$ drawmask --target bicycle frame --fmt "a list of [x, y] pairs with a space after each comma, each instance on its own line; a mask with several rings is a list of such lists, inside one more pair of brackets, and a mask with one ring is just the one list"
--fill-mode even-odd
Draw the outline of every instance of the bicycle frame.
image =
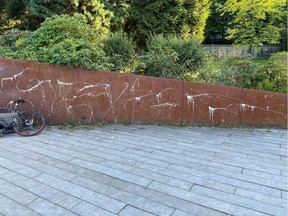
[[[44, 129], [45, 125], [45, 120], [44, 116], [40, 113], [34, 110], [28, 110], [20, 111], [17, 109], [19, 104], [23, 104], [26, 100], [20, 99], [12, 101], [15, 104], [13, 108], [11, 101], [11, 106], [9, 107], [0, 107], [0, 113], [5, 113], [3, 114], [9, 113], [8, 120], [0, 121], [0, 128], [2, 131], [0, 135], [6, 133], [10, 133], [10, 131], [16, 132], [18, 134], [24, 136], [31, 136], [35, 135], [39, 133]], [[5, 115], [4, 118], [6, 117]]]
[[12, 128], [15, 122], [14, 119], [16, 113], [19, 114], [19, 111], [17, 110], [17, 106], [16, 104], [14, 108], [2, 107], [0, 107], [0, 111], [7, 111], [2, 113], [11, 113], [10, 117], [8, 122], [6, 123], [0, 120], [0, 126], [1, 126], [6, 129]]

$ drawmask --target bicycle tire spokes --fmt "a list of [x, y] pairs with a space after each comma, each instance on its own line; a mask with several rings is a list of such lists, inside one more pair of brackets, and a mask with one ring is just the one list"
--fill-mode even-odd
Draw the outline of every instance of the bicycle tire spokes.
[[19, 134], [25, 136], [32, 136], [37, 134], [41, 132], [43, 129], [45, 125], [45, 121], [43, 116], [39, 113], [35, 111], [25, 111], [17, 114], [19, 114], [19, 115], [16, 119], [14, 127], [14, 131]]

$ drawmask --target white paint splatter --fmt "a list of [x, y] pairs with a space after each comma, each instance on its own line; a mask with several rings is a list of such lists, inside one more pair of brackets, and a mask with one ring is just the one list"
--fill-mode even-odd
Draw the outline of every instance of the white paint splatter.
[[169, 103], [168, 102], [164, 103], [155, 105], [152, 106], [155, 107], [162, 108], [169, 107], [176, 107], [180, 105], [177, 103]]

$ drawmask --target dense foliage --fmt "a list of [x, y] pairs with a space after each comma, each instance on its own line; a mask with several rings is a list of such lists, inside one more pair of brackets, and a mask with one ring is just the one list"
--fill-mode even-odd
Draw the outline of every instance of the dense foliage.
[[281, 33], [285, 28], [286, 25], [284, 21], [287, 16], [287, 1], [285, 0], [242, 0], [226, 0], [224, 4], [221, 8], [224, 14], [230, 14], [234, 16], [230, 23], [232, 25], [228, 29], [229, 34], [228, 39], [234, 39], [236, 44], [240, 44], [244, 46], [261, 46], [266, 43], [273, 44], [277, 44], [281, 38]]
[[260, 89], [279, 92], [287, 93], [288, 83], [288, 73], [287, 69], [288, 63], [287, 64], [288, 56], [288, 52], [280, 52], [278, 53], [272, 54], [268, 62], [268, 64], [266, 68], [266, 72], [267, 74], [266, 78], [259, 86]]
[[[81, 67], [91, 69], [110, 69], [109, 61], [100, 45], [101, 39], [100, 34], [86, 22], [86, 18], [82, 15], [68, 16], [65, 15], [61, 16], [55, 16], [51, 18], [47, 18], [40, 28], [35, 31], [30, 35], [22, 39], [16, 39], [11, 42], [4, 40], [6, 44], [13, 48], [13, 50], [8, 50], [4, 53], [6, 57], [18, 58], [30, 61], [45, 62], [52, 64], [65, 65], [76, 67]], [[20, 38], [19, 33], [17, 38]]]
[[287, 43], [287, 27], [283, 24], [287, 22], [285, 0], [152, 0], [148, 1], [138, 0], [13, 0], [0, 0], [0, 57], [20, 59], [91, 69], [109, 70], [153, 76], [215, 83], [280, 92], [287, 92], [287, 52], [273, 54], [269, 60], [264, 65], [256, 62], [249, 56], [234, 56], [221, 60], [212, 58], [203, 52], [200, 44], [205, 38], [207, 42], [221, 42], [237, 44], [241, 46], [252, 46], [267, 44]]
[[132, 72], [134, 71], [133, 67], [137, 57], [136, 54], [136, 46], [132, 41], [132, 39], [128, 37], [128, 35], [121, 31], [110, 34], [108, 38], [103, 41], [103, 49], [105, 53], [109, 59], [110, 63], [114, 66], [110, 69], [114, 71], [128, 72]]
[[161, 35], [157, 35], [150, 38], [148, 43], [147, 50], [147, 54], [141, 58], [144, 64], [144, 70], [140, 71], [145, 75], [177, 79], [182, 79], [184, 73], [194, 73], [204, 62], [204, 53], [200, 47], [200, 41], [193, 39], [183, 39], [171, 36], [165, 37]]
[[268, 61], [266, 61], [259, 63], [257, 61], [253, 60], [251, 56], [231, 56], [225, 59], [216, 59], [209, 56], [206, 56], [205, 64], [194, 74], [186, 74], [186, 80], [204, 82], [215, 83], [240, 87], [258, 89], [262, 90], [280, 92], [287, 93], [287, 84], [288, 80], [287, 67], [288, 52], [281, 52], [272, 54]]
[[129, 32], [135, 33], [135, 37], [137, 41], [141, 44], [145, 43], [146, 39], [152, 34], [176, 35], [187, 38], [192, 37], [202, 40], [204, 39], [204, 29], [206, 21], [208, 17], [209, 11], [209, 0], [156, 0], [152, 1], [134, 0], [131, 4], [129, 15], [127, 22], [127, 28]]

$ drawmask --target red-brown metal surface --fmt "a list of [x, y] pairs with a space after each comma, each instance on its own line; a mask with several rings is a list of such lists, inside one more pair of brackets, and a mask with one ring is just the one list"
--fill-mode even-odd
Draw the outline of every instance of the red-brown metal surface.
[[101, 71], [94, 71], [75, 68], [56, 66], [45, 64], [5, 59], [0, 59], [0, 106], [7, 106], [12, 99], [23, 98], [29, 101], [21, 107], [24, 109], [33, 108], [42, 112], [50, 124], [59, 124], [76, 122], [87, 123], [101, 121], [117, 123], [144, 123], [173, 124], [200, 125], [250, 126], [261, 127], [274, 127], [287, 128], [287, 94], [283, 94], [245, 89], [209, 84], [188, 82], [165, 79]]

